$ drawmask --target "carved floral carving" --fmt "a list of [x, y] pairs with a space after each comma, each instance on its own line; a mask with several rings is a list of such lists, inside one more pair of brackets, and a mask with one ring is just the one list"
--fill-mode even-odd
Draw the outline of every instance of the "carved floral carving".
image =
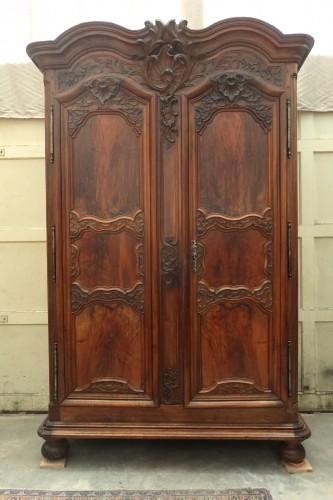
[[212, 305], [222, 300], [240, 300], [247, 299], [258, 303], [266, 312], [270, 313], [272, 310], [272, 283], [266, 279], [257, 288], [251, 288], [244, 286], [224, 286], [217, 288], [208, 287], [205, 282], [200, 281], [197, 286], [197, 293], [198, 313], [203, 314]]
[[137, 261], [136, 272], [138, 276], [143, 276], [144, 274], [144, 245], [142, 244], [138, 244], [136, 247], [136, 253]]
[[201, 132], [205, 125], [211, 118], [216, 109], [223, 108], [239, 108], [249, 110], [258, 122], [266, 132], [270, 130], [272, 126], [272, 104], [267, 100], [253, 87], [248, 83], [252, 80], [251, 76], [229, 71], [218, 76], [215, 80], [214, 88], [204, 95], [199, 105], [196, 110], [196, 131]]
[[142, 131], [142, 106], [136, 98], [132, 94], [121, 88], [123, 82], [119, 79], [109, 76], [105, 76], [84, 83], [85, 90], [76, 101], [68, 106], [68, 122], [70, 135], [74, 134], [80, 124], [88, 113], [95, 111], [106, 111], [111, 110], [120, 112], [125, 115], [126, 119], [134, 128], [139, 135]]
[[142, 389], [131, 386], [127, 380], [112, 378], [104, 378], [102, 379], [94, 379], [87, 385], [83, 387], [79, 387], [75, 389], [75, 392], [86, 393], [97, 393], [122, 394], [132, 394], [134, 395], [139, 394], [143, 394], [144, 392]]
[[205, 235], [209, 231], [216, 228], [227, 231], [238, 230], [245, 230], [251, 227], [255, 227], [265, 234], [272, 235], [272, 209], [269, 207], [264, 210], [262, 214], [249, 214], [239, 217], [230, 217], [222, 215], [212, 214], [207, 214], [207, 212], [202, 209], [197, 209], [196, 222], [197, 235], [201, 237]]
[[273, 266], [273, 252], [272, 241], [268, 240], [264, 245], [263, 252], [264, 252], [265, 264], [265, 270], [266, 274], [270, 275], [272, 274]]
[[205, 388], [200, 391], [200, 395], [206, 394], [213, 395], [234, 395], [253, 394], [257, 394], [271, 392], [269, 389], [260, 386], [256, 384], [254, 380], [242, 379], [228, 379], [224, 380], [219, 380], [213, 385], [211, 387]]
[[71, 275], [72, 279], [75, 279], [76, 276], [79, 275], [80, 271], [79, 260], [79, 250], [77, 246], [73, 244], [71, 246]]
[[175, 96], [171, 95], [171, 96], [160, 97], [161, 107], [161, 115], [160, 128], [162, 135], [162, 137], [167, 147], [171, 147], [174, 143], [178, 132], [176, 122], [178, 115], [178, 100]]
[[89, 229], [98, 232], [117, 232], [124, 229], [131, 230], [137, 237], [142, 237], [144, 232], [144, 216], [142, 211], [140, 210], [132, 217], [126, 216], [122, 217], [118, 217], [108, 220], [97, 218], [98, 217], [86, 216], [80, 217], [76, 211], [70, 211], [70, 236], [74, 239], [78, 238], [82, 232]]
[[162, 399], [162, 403], [167, 405], [176, 404], [180, 404], [182, 401], [180, 390], [180, 376], [178, 368], [173, 367], [166, 369], [163, 375]]
[[173, 288], [176, 284], [178, 279], [179, 267], [179, 245], [178, 241], [171, 237], [168, 237], [164, 239], [161, 251], [161, 258], [162, 278], [164, 286], [168, 288]]
[[281, 66], [269, 66], [256, 54], [245, 51], [232, 51], [207, 61], [197, 64], [192, 76], [203, 77], [207, 75], [222, 71], [226, 71], [230, 70], [235, 71], [244, 71], [253, 75], [261, 78], [274, 85], [281, 86], [282, 84]]
[[133, 307], [138, 313], [142, 314], [144, 311], [144, 285], [141, 283], [137, 283], [132, 289], [110, 288], [96, 288], [89, 290], [82, 287], [77, 281], [72, 284], [72, 313], [78, 313], [83, 308], [93, 302], [106, 302], [121, 301]]

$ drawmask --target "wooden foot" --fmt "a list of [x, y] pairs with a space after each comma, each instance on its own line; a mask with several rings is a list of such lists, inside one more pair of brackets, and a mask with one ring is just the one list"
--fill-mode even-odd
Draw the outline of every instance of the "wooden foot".
[[284, 441], [281, 445], [280, 451], [282, 460], [288, 463], [298, 464], [304, 461], [306, 453], [304, 448], [302, 444], [298, 442], [288, 441]]
[[58, 438], [59, 439], [47, 439], [43, 444], [41, 450], [42, 454], [46, 459], [51, 460], [58, 460], [65, 457], [68, 451], [69, 447], [69, 443], [66, 439], [62, 439]]

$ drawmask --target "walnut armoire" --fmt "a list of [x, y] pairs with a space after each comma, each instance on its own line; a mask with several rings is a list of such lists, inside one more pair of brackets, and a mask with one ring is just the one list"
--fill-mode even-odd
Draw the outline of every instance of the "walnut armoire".
[[45, 440], [41, 453], [52, 460], [66, 455], [70, 438], [112, 438], [253, 439], [282, 441], [281, 456], [291, 462], [301, 462], [306, 454], [301, 442], [311, 434], [297, 407], [297, 184], [296, 143], [296, 84], [298, 71], [314, 43], [310, 35], [284, 35], [273, 26], [253, 18], [231, 18], [201, 30], [189, 30], [186, 22], [148, 23], [137, 32], [106, 22], [89, 22], [71, 28], [55, 40], [29, 44], [28, 54], [44, 75], [45, 85], [50, 397], [49, 415], [38, 431]]

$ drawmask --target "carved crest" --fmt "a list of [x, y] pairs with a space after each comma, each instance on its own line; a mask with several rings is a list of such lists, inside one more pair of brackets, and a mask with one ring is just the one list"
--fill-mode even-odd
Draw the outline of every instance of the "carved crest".
[[202, 209], [197, 209], [196, 222], [197, 235], [202, 237], [209, 231], [216, 228], [227, 231], [238, 230], [245, 230], [252, 227], [256, 228], [266, 235], [272, 234], [272, 209], [268, 207], [260, 214], [249, 214], [239, 217], [230, 217], [217, 214], [208, 214]]
[[76, 388], [75, 392], [86, 393], [102, 393], [117, 394], [121, 395], [126, 394], [130, 394], [135, 395], [145, 393], [142, 389], [134, 387], [129, 384], [127, 380], [112, 378], [104, 378], [102, 379], [93, 379], [90, 383], [83, 387]]
[[83, 231], [91, 230], [98, 232], [117, 232], [123, 229], [131, 230], [137, 237], [142, 237], [144, 232], [144, 217], [143, 213], [140, 209], [133, 217], [126, 216], [122, 217], [118, 217], [108, 220], [90, 216], [85, 216], [81, 217], [76, 211], [70, 211], [70, 236], [74, 239], [78, 238]]

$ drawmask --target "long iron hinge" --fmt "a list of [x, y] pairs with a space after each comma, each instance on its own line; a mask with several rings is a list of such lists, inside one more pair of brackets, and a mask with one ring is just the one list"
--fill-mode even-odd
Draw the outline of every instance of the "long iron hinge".
[[58, 344], [56, 341], [53, 346], [53, 356], [54, 376], [54, 392], [53, 397], [54, 401], [57, 401], [58, 399]]
[[50, 163], [54, 163], [54, 107], [52, 104], [50, 107]]
[[291, 158], [291, 152], [292, 154], [291, 147], [291, 103], [290, 99], [287, 99], [287, 157], [290, 158]]
[[56, 280], [56, 230], [55, 226], [52, 226], [52, 278], [55, 283]]
[[287, 227], [287, 258], [288, 262], [287, 266], [288, 278], [289, 280], [292, 279], [292, 226], [290, 222], [288, 222]]
[[288, 365], [287, 370], [288, 368], [288, 398], [291, 398], [292, 396], [292, 343], [289, 339], [287, 348], [288, 350], [287, 355]]

